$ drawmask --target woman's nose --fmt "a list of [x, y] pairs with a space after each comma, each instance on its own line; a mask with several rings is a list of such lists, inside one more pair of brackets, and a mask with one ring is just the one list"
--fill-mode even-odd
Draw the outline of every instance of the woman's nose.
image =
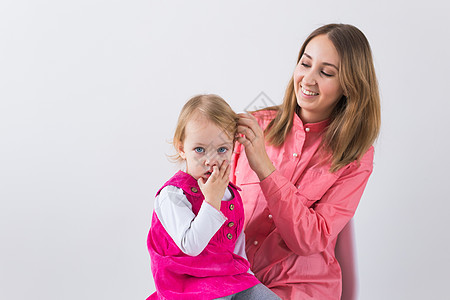
[[316, 84], [316, 80], [315, 77], [314, 72], [313, 72], [309, 70], [305, 72], [303, 76], [302, 83], [306, 85], [314, 85]]

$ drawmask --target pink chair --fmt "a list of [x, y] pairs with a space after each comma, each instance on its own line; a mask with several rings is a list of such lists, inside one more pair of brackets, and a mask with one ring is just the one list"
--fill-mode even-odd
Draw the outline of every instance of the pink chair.
[[342, 274], [342, 293], [341, 300], [356, 300], [358, 291], [357, 264], [356, 249], [355, 245], [354, 230], [354, 222], [352, 218], [338, 236], [335, 251], [336, 258], [341, 266]]

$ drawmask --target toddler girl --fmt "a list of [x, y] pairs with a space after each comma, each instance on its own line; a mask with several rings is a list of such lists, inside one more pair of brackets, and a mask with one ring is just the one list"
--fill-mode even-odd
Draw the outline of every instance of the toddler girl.
[[152, 270], [157, 291], [147, 299], [279, 299], [276, 295], [258, 281], [249, 269], [249, 263], [246, 258], [243, 228], [244, 220], [243, 204], [237, 187], [229, 182], [230, 164], [237, 128], [237, 116], [223, 99], [215, 95], [200, 95], [189, 100], [184, 106], [180, 114], [173, 141], [177, 154], [176, 160], [182, 160], [186, 163], [185, 171], [179, 171], [157, 192], [151, 226], [147, 243], [151, 258]]

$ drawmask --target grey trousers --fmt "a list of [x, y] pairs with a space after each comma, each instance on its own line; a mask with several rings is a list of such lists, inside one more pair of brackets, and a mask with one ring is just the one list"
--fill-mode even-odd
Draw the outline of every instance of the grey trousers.
[[253, 300], [251, 299], [258, 300], [278, 300], [282, 299], [280, 298], [274, 293], [264, 285], [261, 283], [250, 288], [245, 290], [238, 293], [215, 299], [218, 300]]

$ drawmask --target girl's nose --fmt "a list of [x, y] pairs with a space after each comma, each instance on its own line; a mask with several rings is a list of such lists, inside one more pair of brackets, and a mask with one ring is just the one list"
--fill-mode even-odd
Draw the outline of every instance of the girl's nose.
[[211, 167], [216, 165], [217, 167], [218, 163], [216, 158], [215, 160], [215, 157], [209, 157], [211, 158], [207, 158], [205, 161], [205, 163], [207, 166], [211, 166]]

